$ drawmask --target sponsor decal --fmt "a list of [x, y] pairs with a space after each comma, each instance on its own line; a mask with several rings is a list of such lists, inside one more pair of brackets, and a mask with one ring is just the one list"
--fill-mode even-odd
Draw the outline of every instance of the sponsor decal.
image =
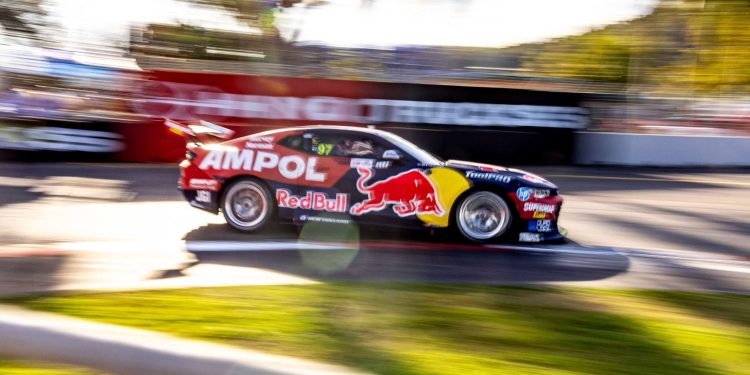
[[375, 161], [372, 159], [352, 158], [350, 162], [350, 168], [372, 168], [374, 164]]
[[55, 127], [49, 127], [5, 126], [0, 123], [0, 149], [32, 151], [88, 152], [95, 153], [109, 153], [124, 150], [126, 145], [121, 141], [123, 137], [118, 134], [109, 132]]
[[218, 186], [218, 182], [216, 180], [208, 179], [190, 179], [188, 182], [188, 188], [191, 189], [216, 190]]
[[544, 219], [547, 217], [547, 213], [536, 211], [535, 210], [532, 217], [535, 219]]
[[524, 179], [531, 182], [538, 183], [544, 183], [549, 184], [549, 182], [542, 178], [538, 176], [530, 174], [525, 174], [521, 177]]
[[245, 144], [245, 148], [254, 149], [271, 150], [274, 146], [273, 142], [274, 138], [271, 136], [255, 136], [257, 137], [252, 137], [247, 140]]
[[504, 183], [509, 183], [512, 178], [511, 176], [490, 172], [486, 172], [466, 171], [466, 177], [472, 179], [477, 179], [494, 181]]
[[279, 207], [285, 208], [310, 210], [332, 212], [340, 212], [344, 213], [348, 211], [348, 207], [349, 195], [342, 193], [336, 194], [335, 198], [328, 198], [325, 193], [319, 192], [307, 191], [304, 196], [293, 195], [292, 192], [286, 189], [277, 189], [276, 194], [276, 198]]
[[217, 170], [242, 170], [258, 172], [262, 172], [268, 169], [277, 169], [281, 175], [285, 178], [293, 180], [303, 176], [306, 181], [312, 181], [321, 182], [326, 180], [326, 174], [321, 172], [316, 171], [318, 157], [311, 157], [303, 158], [302, 156], [294, 155], [279, 156], [277, 153], [262, 151], [257, 151], [246, 149], [240, 150], [212, 150], [204, 157], [199, 166], [202, 170], [212, 169]]
[[531, 197], [533, 190], [530, 188], [524, 187], [517, 189], [517, 193], [516, 191], [517, 196], [520, 201], [528, 201]]
[[[61, 119], [69, 116], [63, 111], [66, 103], [61, 100], [56, 100], [46, 96], [30, 95], [25, 95], [15, 91], [6, 91], [0, 95], [0, 113], [26, 117], [60, 118]], [[14, 63], [9, 64], [4, 59], [3, 70], [17, 71], [19, 70], [13, 69]], [[19, 67], [28, 64], [19, 64]], [[26, 73], [22, 69], [21, 73]]]
[[390, 167], [392, 163], [391, 161], [377, 161], [375, 164], [375, 168], [378, 169], [386, 169]]
[[527, 212], [532, 211], [548, 213], [554, 213], [555, 209], [555, 205], [551, 204], [540, 203], [532, 202], [525, 202], [524, 205], [523, 210]]
[[299, 218], [300, 221], [307, 222], [329, 223], [336, 224], [350, 224], [352, 220], [345, 219], [333, 218], [317, 216], [313, 216], [301, 215]]
[[364, 185], [372, 176], [373, 170], [365, 168], [357, 168], [360, 177], [357, 182], [358, 191], [368, 196], [364, 201], [354, 204], [349, 212], [353, 215], [361, 215], [368, 212], [384, 210], [389, 204], [393, 204], [393, 211], [400, 217], [418, 214], [433, 214], [437, 216], [444, 216], [445, 210], [441, 207], [438, 197], [437, 190], [430, 179], [421, 170], [413, 169], [368, 185]]
[[550, 193], [550, 190], [546, 189], [533, 189], [533, 194], [534, 198], [539, 199], [543, 199], [549, 197]]
[[209, 203], [211, 202], [211, 192], [209, 191], [203, 190], [200, 190], [196, 191], [196, 199], [195, 197], [196, 202]]
[[541, 234], [537, 233], [536, 233], [523, 232], [519, 233], [519, 241], [522, 242], [541, 242], [543, 238]]
[[533, 220], [529, 221], [528, 226], [528, 230], [531, 232], [543, 232], [541, 233], [551, 232], [553, 229], [552, 220], [546, 219], [548, 220]]

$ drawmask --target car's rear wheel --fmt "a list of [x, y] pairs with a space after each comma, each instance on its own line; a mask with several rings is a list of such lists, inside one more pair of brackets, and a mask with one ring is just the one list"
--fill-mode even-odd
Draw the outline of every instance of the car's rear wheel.
[[501, 196], [489, 191], [477, 191], [468, 195], [462, 199], [456, 211], [455, 222], [461, 234], [466, 238], [472, 241], [479, 242], [489, 242], [497, 239], [506, 234], [510, 230], [513, 219], [513, 212], [506, 201]]
[[233, 182], [225, 191], [222, 198], [222, 212], [227, 223], [234, 229], [244, 232], [253, 232], [258, 231], [264, 227], [272, 216], [274, 209], [273, 201], [270, 193], [264, 184], [256, 180], [248, 179], [244, 179]]

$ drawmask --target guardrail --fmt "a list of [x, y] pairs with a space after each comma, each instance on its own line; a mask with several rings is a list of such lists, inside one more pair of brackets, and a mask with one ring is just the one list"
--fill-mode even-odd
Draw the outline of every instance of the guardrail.
[[665, 166], [744, 167], [750, 166], [750, 137], [722, 136], [694, 136], [583, 132], [577, 132], [575, 142], [574, 163], [581, 165], [617, 165], [640, 166]]

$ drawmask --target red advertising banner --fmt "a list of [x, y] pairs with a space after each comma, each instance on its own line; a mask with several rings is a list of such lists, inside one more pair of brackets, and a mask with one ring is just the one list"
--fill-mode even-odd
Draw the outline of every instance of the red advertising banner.
[[[383, 128], [398, 127], [409, 129], [437, 128], [459, 132], [471, 131], [479, 127], [503, 131], [509, 128], [541, 129], [555, 129], [569, 132], [587, 127], [588, 111], [580, 106], [583, 97], [578, 94], [510, 89], [319, 79], [172, 71], [156, 71], [146, 73], [146, 78], [134, 92], [130, 108], [136, 113], [157, 120], [164, 118], [186, 121], [204, 120], [233, 128], [239, 136], [271, 128], [310, 124], [376, 125]], [[179, 138], [165, 140], [165, 134], [158, 121], [135, 125], [123, 125], [123, 135], [130, 147], [120, 155], [122, 160], [137, 161], [171, 161], [182, 156], [184, 146]]]

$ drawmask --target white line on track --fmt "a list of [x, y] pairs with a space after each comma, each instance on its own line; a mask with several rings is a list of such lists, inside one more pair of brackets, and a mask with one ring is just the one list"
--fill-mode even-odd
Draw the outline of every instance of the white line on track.
[[545, 177], [550, 178], [573, 179], [613, 180], [622, 181], [645, 181], [652, 182], [675, 183], [705, 184], [712, 185], [723, 185], [745, 187], [750, 186], [750, 182], [712, 179], [696, 178], [671, 178], [667, 177], [663, 178], [655, 177], [637, 177], [615, 176], [587, 175], [567, 174], [545, 174]]
[[[546, 253], [593, 256], [618, 256], [689, 261], [696, 262], [709, 262], [714, 264], [743, 265], [749, 264], [746, 259], [721, 255], [712, 255], [708, 257], [702, 254], [696, 254], [683, 251], [676, 251], [672, 253], [667, 251], [653, 251], [649, 250], [568, 245], [471, 245], [465, 250], [516, 251], [523, 251], [535, 253]], [[193, 252], [242, 252], [265, 251], [303, 251], [307, 250], [326, 251], [347, 250], [358, 247], [371, 248], [386, 248], [399, 249], [399, 243], [385, 243], [389, 246], [383, 246], [384, 243], [370, 243], [366, 241], [360, 244], [334, 243], [328, 243], [305, 241], [256, 241], [252, 242], [242, 241], [186, 241], [187, 250]], [[420, 250], [451, 250], [447, 246], [431, 247], [429, 243], [419, 243], [416, 248]], [[414, 243], [404, 243], [403, 251], [415, 249]], [[455, 249], [460, 250], [462, 245], [457, 245]]]
[[750, 267], [741, 265], [731, 264], [718, 263], [704, 262], [692, 261], [682, 262], [686, 266], [697, 268], [727, 272], [746, 273], [750, 274]]
[[[186, 241], [186, 247], [189, 251], [204, 252], [242, 252], [265, 251], [318, 250], [345, 250], [357, 247], [366, 247], [381, 248], [384, 246], [368, 246], [367, 241], [361, 244], [333, 243], [322, 243], [303, 241], [260, 241], [256, 242], [238, 241]], [[544, 247], [509, 245], [486, 245], [467, 248], [467, 250], [508, 250], [574, 254], [589, 255], [617, 255], [617, 253], [610, 250], [606, 250], [578, 247]], [[432, 248], [425, 244], [424, 250], [448, 250], [448, 247]], [[414, 247], [406, 245], [405, 252]], [[394, 244], [391, 248], [397, 248], [398, 244]], [[456, 249], [461, 249], [459, 244]]]
[[553, 245], [546, 246], [542, 245], [538, 246], [508, 245], [485, 245], [486, 248], [501, 250], [509, 250], [552, 253], [570, 254], [579, 255], [606, 255], [604, 256], [623, 255], [617, 251], [608, 249], [606, 250], [602, 249], [571, 246], [551, 246]]
[[344, 245], [315, 243], [311, 242], [291, 241], [278, 241], [272, 242], [268, 241], [258, 242], [228, 241], [187, 241], [186, 244], [187, 251], [206, 252], [241, 252], [264, 251], [301, 250], [341, 250], [350, 249], [351, 246]]
[[[718, 254], [705, 254], [676, 250], [663, 250], [612, 248], [602, 246], [590, 247], [575, 245], [475, 245], [469, 244], [462, 249], [460, 244], [453, 246], [440, 243], [418, 242], [388, 242], [366, 241], [359, 243], [344, 243], [285, 240], [271, 240], [267, 241], [97, 241], [48, 244], [43, 247], [63, 251], [76, 251], [125, 253], [140, 249], [139, 254], [145, 252], [159, 254], [159, 259], [174, 260], [180, 253], [185, 250], [192, 253], [211, 252], [273, 252], [296, 251], [342, 251], [360, 248], [401, 250], [409, 252], [414, 250], [427, 251], [454, 250], [502, 252], [506, 251], [527, 252], [531, 254], [557, 254], [578, 256], [582, 262], [587, 257], [608, 257], [617, 256], [631, 258], [659, 259], [668, 260], [684, 267], [698, 268], [717, 271], [750, 274], [750, 261], [746, 258], [735, 257]], [[40, 245], [25, 245], [31, 249]]]

